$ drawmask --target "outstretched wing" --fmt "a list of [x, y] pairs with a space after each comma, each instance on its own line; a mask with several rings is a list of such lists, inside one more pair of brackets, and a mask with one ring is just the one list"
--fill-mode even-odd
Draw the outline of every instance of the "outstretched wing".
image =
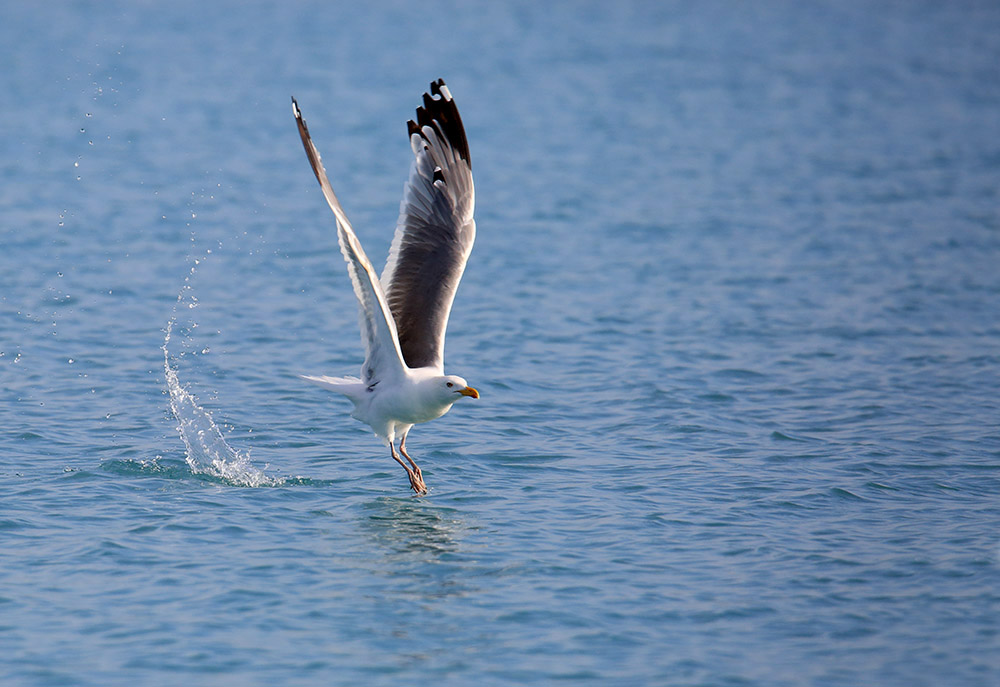
[[381, 281], [397, 329], [399, 346], [405, 363], [411, 368], [432, 367], [442, 372], [445, 334], [453, 301], [475, 239], [474, 190], [467, 139], [458, 110], [444, 81], [440, 79], [430, 84], [430, 92], [423, 95], [423, 106], [416, 110], [416, 121], [408, 121], [411, 144], [415, 157], [404, 192], [397, 226]]
[[354, 290], [360, 305], [359, 317], [362, 341], [366, 352], [366, 358], [361, 373], [362, 380], [367, 386], [388, 377], [394, 378], [401, 374], [404, 368], [395, 325], [378, 278], [334, 192], [322, 164], [320, 155], [313, 142], [296, 101], [292, 97], [293, 111], [307, 156], [325, 197], [336, 218], [339, 245], [347, 263]]

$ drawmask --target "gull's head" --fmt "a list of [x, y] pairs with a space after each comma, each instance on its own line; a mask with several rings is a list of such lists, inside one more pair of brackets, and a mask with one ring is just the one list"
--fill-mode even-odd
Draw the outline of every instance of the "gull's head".
[[451, 404], [464, 396], [479, 399], [479, 392], [474, 388], [468, 385], [465, 379], [457, 376], [448, 375], [440, 377], [437, 383], [438, 390], [441, 394], [442, 399]]

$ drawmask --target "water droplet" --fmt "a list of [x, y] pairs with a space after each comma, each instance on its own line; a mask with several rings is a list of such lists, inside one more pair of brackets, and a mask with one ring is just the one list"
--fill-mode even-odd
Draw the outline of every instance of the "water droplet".
[[74, 163], [74, 167], [79, 167], [79, 162], [77, 161], [75, 162]]
[[64, 276], [62, 272], [57, 272], [57, 276], [60, 278], [62, 278]]
[[87, 112], [85, 116], [88, 118], [92, 117], [92, 113]]
[[81, 132], [79, 133], [85, 133], [86, 131], [86, 129], [81, 127], [79, 131]]
[[72, 364], [76, 361], [74, 359], [70, 358], [69, 358], [67, 362], [70, 364]]

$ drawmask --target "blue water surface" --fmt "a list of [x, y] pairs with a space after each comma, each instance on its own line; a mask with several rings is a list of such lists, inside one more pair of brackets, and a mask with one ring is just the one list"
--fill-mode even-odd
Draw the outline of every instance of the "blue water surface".
[[[2, 685], [811, 685], [1000, 685], [1000, 5], [988, 2], [375, 2], [4, 3], [0, 37], [0, 671]], [[302, 382], [297, 374], [356, 374], [361, 358], [356, 306], [329, 214], [299, 143], [288, 97], [298, 98], [342, 202], [377, 269], [387, 253], [411, 156], [404, 127], [430, 80], [445, 77], [466, 121], [476, 183], [479, 236], [451, 317], [446, 364], [483, 394], [409, 436], [431, 493], [414, 499], [403, 472], [342, 399]]]

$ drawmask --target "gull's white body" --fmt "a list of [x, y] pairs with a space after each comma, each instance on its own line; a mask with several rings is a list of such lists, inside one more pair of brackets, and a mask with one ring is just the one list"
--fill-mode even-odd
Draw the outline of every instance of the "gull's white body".
[[[448, 412], [458, 397], [449, 389], [443, 399], [439, 387], [440, 376], [431, 368], [404, 369], [404, 375], [383, 387], [390, 392], [379, 389], [380, 384], [371, 389], [355, 377], [302, 376], [308, 381], [346, 396], [355, 406], [350, 416], [369, 425], [378, 436], [389, 444], [406, 434], [412, 426], [439, 418]], [[458, 389], [469, 387], [461, 378], [451, 377], [455, 382]]]
[[[366, 355], [360, 377], [303, 376], [307, 380], [348, 397], [354, 405], [352, 416], [370, 426], [388, 445], [393, 456], [407, 471], [412, 489], [420, 494], [426, 490], [420, 470], [405, 451], [406, 436], [413, 425], [442, 417], [461, 396], [480, 397], [462, 378], [443, 374], [444, 337], [454, 296], [475, 238], [474, 191], [467, 141], [458, 112], [443, 81], [439, 79], [424, 96], [424, 106], [417, 109], [417, 122], [409, 121], [410, 138], [415, 158], [404, 193], [396, 230], [383, 276], [379, 280], [333, 190], [294, 97], [293, 110], [305, 150], [328, 203], [336, 216], [339, 241], [359, 304], [359, 319]], [[398, 457], [394, 443], [399, 438], [399, 450], [413, 469]]]

